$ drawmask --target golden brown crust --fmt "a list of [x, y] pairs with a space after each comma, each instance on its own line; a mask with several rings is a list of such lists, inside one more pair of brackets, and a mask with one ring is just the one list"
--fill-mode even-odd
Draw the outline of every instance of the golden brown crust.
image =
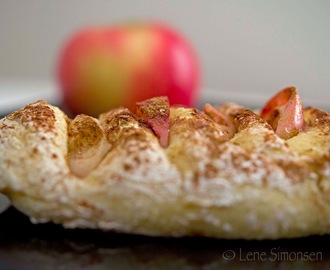
[[41, 129], [45, 132], [51, 132], [54, 130], [55, 116], [54, 111], [50, 108], [46, 106], [44, 106], [48, 104], [44, 101], [40, 100], [35, 103], [27, 105], [23, 110], [19, 110], [14, 112], [10, 114], [6, 117], [8, 120], [18, 120], [20, 121], [24, 124], [33, 124], [34, 129]]
[[[199, 235], [215, 237], [255, 239], [294, 237], [330, 233], [330, 117], [327, 112], [312, 108], [304, 108], [305, 127], [298, 135], [286, 140], [276, 135], [271, 126], [253, 111], [236, 104], [226, 104], [216, 107], [226, 123], [215, 121], [212, 115], [191, 108], [175, 107], [170, 108], [170, 134], [168, 147], [162, 148], [157, 137], [147, 124], [126, 108], [119, 108], [103, 114], [97, 119], [81, 114], [71, 121], [60, 109], [38, 100], [0, 120], [0, 190], [8, 195], [14, 205], [36, 222], [52, 221], [71, 228], [84, 227], [154, 235]], [[228, 126], [233, 127], [234, 133], [229, 135]]]
[[105, 133], [100, 125], [98, 120], [92, 117], [82, 114], [77, 116], [69, 123], [68, 128], [68, 161], [72, 172], [76, 175], [80, 177], [84, 177], [93, 169], [97, 166], [106, 153], [110, 148], [110, 146], [107, 142]]
[[305, 129], [309, 127], [314, 128], [318, 128], [325, 135], [329, 134], [330, 126], [330, 115], [326, 111], [316, 108], [308, 107], [304, 109], [304, 113]]

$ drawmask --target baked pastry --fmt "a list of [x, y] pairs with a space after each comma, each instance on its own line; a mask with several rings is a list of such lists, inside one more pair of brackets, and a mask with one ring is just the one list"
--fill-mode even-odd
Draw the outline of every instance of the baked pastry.
[[259, 111], [249, 109], [233, 103], [214, 106], [208, 104], [201, 110], [177, 106], [170, 107], [166, 97], [154, 98], [138, 103], [136, 113], [124, 108], [118, 108], [100, 115], [98, 119], [85, 115], [79, 115], [71, 119], [60, 109], [43, 101], [37, 101], [0, 119], [0, 191], [8, 196], [14, 206], [29, 217], [35, 223], [52, 222], [60, 224], [67, 228], [89, 228], [157, 236], [188, 236], [193, 235], [233, 239], [270, 239], [289, 238], [330, 233], [330, 115], [323, 110], [302, 106], [296, 88], [290, 87], [279, 92]]

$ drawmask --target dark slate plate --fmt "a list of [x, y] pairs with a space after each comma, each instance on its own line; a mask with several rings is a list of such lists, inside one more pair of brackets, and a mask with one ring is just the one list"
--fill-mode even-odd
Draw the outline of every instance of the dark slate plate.
[[272, 240], [254, 241], [214, 239], [197, 237], [177, 238], [171, 238], [149, 237], [83, 229], [65, 229], [59, 225], [51, 224], [32, 224], [27, 217], [11, 207], [0, 215], [0, 269], [12, 270], [21, 269], [28, 270], [67, 269], [71, 270], [82, 269], [197, 269], [219, 269], [223, 268], [242, 269], [330, 269], [330, 250], [328, 246], [330, 236], [318, 236], [286, 240]]

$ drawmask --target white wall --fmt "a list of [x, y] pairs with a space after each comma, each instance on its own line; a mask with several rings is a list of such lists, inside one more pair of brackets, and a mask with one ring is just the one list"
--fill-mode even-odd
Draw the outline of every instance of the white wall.
[[105, 0], [73, 0], [69, 1], [59, 0], [54, 1], [38, 0], [0, 0], [0, 79], [5, 80], [24, 79], [53, 80], [57, 54], [62, 43], [73, 31], [87, 24], [106, 24], [128, 19], [157, 19], [171, 24], [181, 30], [194, 45], [201, 61], [203, 77], [204, 96], [215, 95], [218, 101], [236, 100], [257, 106], [283, 87], [293, 85], [298, 87], [304, 103], [329, 108], [330, 68], [330, 0], [242, 0], [238, 1], [222, 0], [169, 0], [165, 1], [147, 0], [121, 0], [117, 1]]

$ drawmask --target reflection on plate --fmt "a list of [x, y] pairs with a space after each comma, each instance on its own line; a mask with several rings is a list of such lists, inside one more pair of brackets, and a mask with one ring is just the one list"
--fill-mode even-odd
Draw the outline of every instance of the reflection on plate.
[[267, 269], [316, 269], [330, 269], [330, 252], [327, 248], [330, 236], [320, 236], [289, 240], [263, 241], [225, 240], [193, 237], [187, 238], [166, 238], [148, 237], [90, 230], [77, 229], [73, 230], [65, 229], [58, 225], [51, 224], [33, 225], [27, 218], [12, 207], [0, 215], [0, 269], [68, 269], [72, 270], [79, 269], [184, 269], [220, 269], [229, 267], [231, 269], [254, 269], [258, 268]]
[[10, 202], [8, 198], [4, 195], [3, 196], [0, 192], [0, 215], [3, 212], [10, 206]]

